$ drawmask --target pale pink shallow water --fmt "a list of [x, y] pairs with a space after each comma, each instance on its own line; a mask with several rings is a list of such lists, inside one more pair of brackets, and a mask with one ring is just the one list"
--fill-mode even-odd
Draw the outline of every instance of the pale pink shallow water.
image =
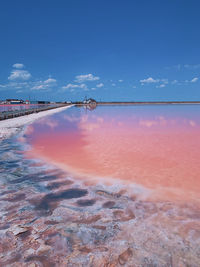
[[200, 227], [199, 178], [199, 124], [200, 106], [131, 106], [117, 107], [98, 107], [93, 112], [74, 107], [64, 112], [42, 119], [31, 125], [19, 137], [20, 143], [15, 138], [4, 141], [0, 147], [0, 266], [23, 267], [44, 266], [118, 267], [122, 266], [133, 267], [166, 267], [170, 266], [183, 267], [199, 267], [200, 257]]
[[47, 160], [81, 177], [90, 177], [91, 180], [98, 177], [98, 181], [110, 183], [114, 183], [114, 179], [118, 179], [125, 184], [136, 184], [151, 190], [148, 198], [152, 200], [189, 201], [200, 201], [200, 120], [198, 114], [200, 110], [200, 106], [141, 106], [111, 107], [101, 107], [93, 112], [75, 109], [46, 119], [34, 124], [27, 129], [27, 137], [32, 147], [31, 153]]

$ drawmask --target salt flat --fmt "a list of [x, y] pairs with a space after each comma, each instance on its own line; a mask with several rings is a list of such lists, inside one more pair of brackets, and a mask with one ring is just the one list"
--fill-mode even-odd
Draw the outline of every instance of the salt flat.
[[38, 119], [60, 112], [66, 109], [71, 107], [72, 105], [71, 106], [67, 106], [53, 109], [45, 111], [40, 111], [42, 112], [27, 115], [15, 118], [0, 121], [0, 141], [11, 136], [11, 135], [15, 134], [19, 131], [20, 131], [22, 127], [33, 122]]

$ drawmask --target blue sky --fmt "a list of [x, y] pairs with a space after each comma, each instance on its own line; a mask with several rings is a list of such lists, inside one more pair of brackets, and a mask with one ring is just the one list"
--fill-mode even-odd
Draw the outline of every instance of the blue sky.
[[196, 0], [101, 0], [39, 0], [18, 0], [1, 1], [0, 14], [0, 99], [9, 98], [24, 98], [54, 100], [80, 100], [87, 96], [102, 100], [152, 101], [161, 100], [200, 100], [200, 18], [199, 14], [200, 6], [200, 1]]

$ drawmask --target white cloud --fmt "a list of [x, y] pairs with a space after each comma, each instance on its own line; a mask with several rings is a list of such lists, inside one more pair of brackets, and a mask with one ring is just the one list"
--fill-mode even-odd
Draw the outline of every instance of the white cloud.
[[43, 90], [49, 88], [47, 87], [43, 84], [39, 84], [41, 85], [36, 85], [31, 88], [33, 90]]
[[31, 78], [31, 74], [26, 70], [13, 70], [8, 78], [10, 80], [29, 80]]
[[95, 86], [98, 88], [100, 88], [104, 86], [104, 84], [102, 83], [100, 83]]
[[57, 82], [56, 79], [50, 78], [46, 80], [43, 82], [46, 84], [53, 84]]
[[76, 84], [72, 84], [71, 83], [67, 84], [68, 85], [61, 87], [64, 89], [78, 88], [80, 87], [80, 86]]
[[122, 82], [124, 81], [121, 79], [117, 81]]
[[188, 69], [196, 69], [200, 68], [200, 64], [193, 65], [185, 64], [184, 67]]
[[14, 65], [13, 63], [13, 68], [20, 69], [24, 68], [24, 64], [19, 63], [15, 63]]
[[162, 79], [159, 81], [165, 84], [168, 84], [168, 82], [169, 84], [168, 79]]
[[138, 88], [136, 86], [132, 86], [132, 88]]
[[174, 80], [170, 83], [175, 84], [179, 82], [176, 80]]
[[9, 88], [9, 90], [24, 89], [22, 90], [27, 89], [29, 89], [32, 84], [31, 82], [23, 81], [11, 81], [3, 85], [0, 85], [0, 89], [1, 87], [4, 88]]
[[173, 69], [180, 71], [182, 67], [182, 65], [180, 64], [176, 64], [178, 65], [170, 66], [169, 66], [164, 69], [170, 69], [168, 70]]
[[193, 65], [191, 64], [192, 65], [188, 64], [180, 65], [182, 64], [177, 64], [177, 65], [166, 67], [166, 69], [172, 69], [179, 70], [179, 71], [185, 68], [187, 69], [194, 70], [200, 68], [200, 64], [194, 64]]
[[75, 77], [75, 81], [80, 83], [88, 81], [96, 81], [100, 79], [99, 77], [95, 76], [92, 74], [87, 74], [85, 75], [78, 75]]
[[167, 85], [165, 84], [161, 84], [157, 86], [155, 87], [157, 88], [163, 88]]
[[35, 85], [30, 89], [33, 90], [49, 90], [56, 86], [56, 81], [57, 83], [56, 79], [51, 78], [47, 78], [49, 79], [42, 81], [38, 81], [34, 83]]
[[141, 80], [140, 79], [140, 83], [144, 84], [147, 83], [147, 84], [150, 83], [157, 83], [161, 80], [157, 79], [153, 79], [152, 77], [149, 77], [149, 78]]
[[197, 82], [199, 78], [195, 77], [193, 79], [189, 80], [185, 80], [185, 83], [193, 83]]
[[198, 78], [196, 77], [194, 78], [189, 82], [194, 83], [198, 81]]
[[8, 78], [9, 82], [4, 85], [0, 86], [0, 88], [4, 88], [5, 87], [10, 89], [11, 90], [23, 89], [23, 90], [27, 89], [36, 90], [49, 90], [56, 86], [57, 81], [56, 80], [56, 79], [49, 77], [48, 79], [44, 80], [40, 80], [36, 81], [30, 80], [31, 76], [32, 75], [28, 72], [30, 71], [19, 69], [24, 67], [24, 65], [19, 63], [17, 63], [12, 66], [16, 69], [13, 69], [11, 72], [9, 77]]
[[116, 86], [116, 84], [114, 83], [112, 83], [112, 86]]
[[77, 88], [80, 88], [86, 90], [87, 90], [87, 85], [85, 84], [72, 84], [71, 83], [67, 84], [67, 85], [62, 87], [62, 89], [66, 90], [71, 89], [75, 90], [73, 89]]

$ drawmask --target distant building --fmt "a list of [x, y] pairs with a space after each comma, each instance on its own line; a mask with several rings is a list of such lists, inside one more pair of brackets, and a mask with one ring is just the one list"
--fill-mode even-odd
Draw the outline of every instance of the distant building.
[[50, 102], [48, 101], [38, 101], [38, 104], [50, 104]]
[[9, 104], [22, 104], [25, 102], [23, 100], [15, 99], [6, 99], [6, 103]]
[[86, 106], [88, 109], [92, 110], [96, 108], [97, 104], [96, 100], [95, 100], [91, 98], [90, 98], [86, 100], [82, 103], [86, 104]]
[[96, 104], [97, 103], [96, 100], [95, 100], [91, 98], [87, 99], [83, 101], [84, 104], [88, 104], [95, 103]]
[[30, 102], [31, 101], [27, 100], [26, 99], [25, 104], [30, 104]]
[[30, 101], [30, 104], [50, 104], [50, 102], [48, 101]]

